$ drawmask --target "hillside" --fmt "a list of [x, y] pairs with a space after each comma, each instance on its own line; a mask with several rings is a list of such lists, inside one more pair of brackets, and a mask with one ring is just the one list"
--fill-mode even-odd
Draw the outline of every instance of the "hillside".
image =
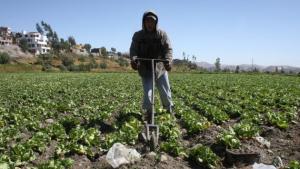
[[10, 58], [9, 64], [0, 65], [0, 72], [25, 72], [48, 71], [79, 71], [110, 72], [130, 71], [131, 69], [129, 65], [129, 59], [123, 57], [118, 59], [109, 58], [107, 57], [85, 56], [72, 53], [60, 53], [59, 55], [55, 54], [38, 55], [36, 56], [28, 52], [23, 52], [19, 47], [15, 45], [9, 46], [0, 46], [0, 53], [4, 52], [9, 54]]
[[15, 45], [4, 46], [0, 45], [0, 52], [5, 52], [9, 54], [11, 56], [9, 57], [15, 58], [20, 57], [25, 58], [29, 58], [34, 57], [31, 53], [27, 52], [23, 52], [20, 48], [19, 46]]
[[[71, 71], [82, 71], [79, 69], [84, 69], [83, 71], [133, 71], [130, 67], [130, 61], [128, 58], [124, 57], [117, 59], [107, 58], [109, 57], [84, 56], [72, 53], [63, 53], [58, 56], [51, 54], [51, 56], [47, 55], [42, 57], [33, 55], [28, 52], [23, 52], [18, 46], [14, 45], [8, 46], [0, 46], [0, 53], [3, 52], [8, 53], [11, 58], [10, 63], [5, 65], [0, 65], [0, 72], [9, 72], [32, 71], [40, 71], [44, 70], [51, 71], [67, 70], [68, 68], [63, 67], [63, 59], [68, 58], [73, 58], [73, 63], [75, 67], [71, 68], [70, 67]], [[255, 70], [262, 72], [273, 72], [300, 73], [300, 68], [284, 65], [274, 65], [266, 66], [246, 64], [236, 65], [226, 65], [221, 63], [221, 69], [224, 70], [235, 71], [237, 66], [239, 66], [239, 71], [247, 72]], [[215, 65], [204, 61], [200, 62], [193, 62], [185, 60], [175, 59], [174, 58], [172, 71], [177, 72], [203, 71], [215, 71]], [[42, 58], [45, 57], [51, 57], [50, 62], [48, 58]], [[80, 64], [81, 68], [75, 68], [77, 66], [79, 67]], [[47, 69], [51, 67], [51, 70]]]

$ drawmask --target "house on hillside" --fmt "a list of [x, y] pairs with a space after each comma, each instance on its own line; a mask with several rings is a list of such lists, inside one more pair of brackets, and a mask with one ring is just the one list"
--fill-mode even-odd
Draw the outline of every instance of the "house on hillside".
[[117, 59], [120, 57], [117, 55], [118, 54], [112, 51], [107, 51], [107, 54], [108, 58]]
[[42, 33], [36, 32], [28, 32], [24, 31], [20, 34], [18, 34], [17, 42], [18, 42], [22, 39], [26, 39], [28, 45], [29, 51], [30, 52], [34, 54], [44, 54], [49, 52], [50, 51], [50, 47], [48, 43], [48, 39], [47, 36], [40, 34]]
[[91, 50], [91, 54], [94, 56], [101, 56], [102, 55], [101, 50], [101, 48], [92, 48]]
[[88, 54], [87, 50], [86, 50], [84, 46], [85, 45], [79, 44], [72, 46], [70, 50], [71, 52], [77, 54], [78, 55], [82, 55], [87, 56]]
[[13, 43], [13, 36], [10, 28], [8, 27], [0, 27], [0, 45], [12, 45]]

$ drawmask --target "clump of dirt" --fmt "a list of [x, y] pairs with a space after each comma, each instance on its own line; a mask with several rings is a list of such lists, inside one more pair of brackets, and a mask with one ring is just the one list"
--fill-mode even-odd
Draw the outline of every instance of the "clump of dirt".
[[74, 169], [88, 169], [92, 168], [92, 162], [84, 155], [79, 155], [75, 154], [72, 158], [74, 161], [74, 163], [72, 167]]

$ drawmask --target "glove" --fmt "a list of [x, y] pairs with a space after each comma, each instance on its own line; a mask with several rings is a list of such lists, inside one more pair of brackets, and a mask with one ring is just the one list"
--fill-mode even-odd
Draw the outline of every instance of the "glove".
[[164, 66], [167, 71], [171, 71], [171, 67], [170, 63], [165, 63]]
[[137, 61], [131, 60], [131, 65], [132, 69], [137, 70], [138, 69], [138, 65]]

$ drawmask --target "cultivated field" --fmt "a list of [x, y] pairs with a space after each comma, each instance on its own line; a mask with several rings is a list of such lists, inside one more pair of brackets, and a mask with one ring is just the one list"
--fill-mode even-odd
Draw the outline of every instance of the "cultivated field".
[[[143, 117], [140, 109], [142, 94], [141, 81], [136, 73], [12, 73], [0, 74], [0, 167], [43, 168], [111, 168], [105, 161], [106, 152], [114, 143], [119, 142], [136, 149], [143, 155], [141, 160], [133, 164], [120, 167], [122, 168], [227, 168], [234, 165], [240, 168], [251, 163], [254, 158], [260, 157], [260, 162], [271, 163], [275, 157], [279, 156], [286, 167], [294, 165], [300, 160], [300, 126], [299, 122], [300, 98], [300, 78], [295, 76], [230, 74], [170, 74], [171, 88], [175, 105], [175, 117], [168, 114], [157, 105], [157, 114], [156, 119], [160, 127], [160, 146], [157, 150], [155, 157], [145, 154], [143, 144], [139, 139], [139, 134], [143, 129]], [[254, 138], [260, 136], [271, 145], [261, 143]]]

